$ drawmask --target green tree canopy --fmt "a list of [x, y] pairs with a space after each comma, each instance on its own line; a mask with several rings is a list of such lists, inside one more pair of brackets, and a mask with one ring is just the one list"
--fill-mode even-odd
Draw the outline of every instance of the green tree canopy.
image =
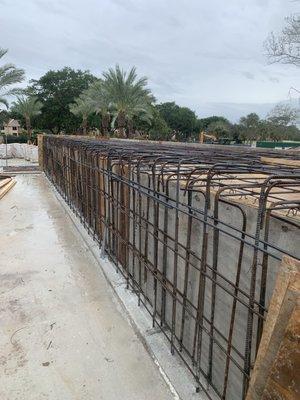
[[261, 125], [261, 121], [259, 117], [256, 113], [251, 113], [246, 116], [241, 118], [240, 121], [240, 127], [241, 135], [244, 140], [255, 140], [259, 137], [260, 133]]
[[91, 104], [90, 99], [86, 94], [87, 93], [84, 93], [79, 96], [75, 101], [75, 103], [70, 104], [70, 110], [74, 115], [79, 116], [82, 118], [82, 122], [83, 134], [85, 135], [87, 134], [88, 118], [95, 110], [93, 104]]
[[208, 132], [213, 134], [218, 138], [216, 139], [224, 138], [228, 138], [230, 135], [231, 129], [231, 125], [229, 121], [222, 119], [220, 119], [216, 121], [209, 124], [206, 130]]
[[8, 122], [8, 121], [10, 118], [10, 113], [6, 110], [0, 110], [0, 127], [3, 126], [4, 123]]
[[146, 121], [150, 121], [152, 116], [152, 110], [151, 105], [155, 99], [154, 98], [149, 88], [147, 88], [148, 81], [146, 77], [138, 77], [134, 66], [129, 72], [124, 71], [117, 65], [114, 69], [110, 68], [108, 71], [103, 73], [102, 88], [104, 94], [109, 100], [109, 107], [110, 111], [113, 115], [112, 125], [114, 126], [116, 120], [120, 136], [126, 136], [126, 125], [128, 129], [127, 133], [130, 135], [133, 128], [133, 121], [134, 117], [139, 116], [139, 118]]
[[17, 101], [13, 102], [12, 107], [12, 112], [13, 112], [22, 116], [25, 120], [28, 137], [29, 141], [31, 138], [31, 121], [33, 117], [35, 117], [41, 113], [42, 103], [38, 101], [37, 97], [32, 96], [28, 96], [28, 97], [23, 96], [21, 97], [17, 97]]
[[101, 131], [102, 135], [107, 135], [109, 132], [109, 128], [111, 116], [110, 107], [111, 109], [111, 100], [107, 91], [104, 85], [103, 80], [99, 79], [91, 84], [89, 88], [84, 92], [85, 97], [87, 98], [93, 110], [97, 114], [101, 116]]
[[194, 111], [193, 111], [187, 107], [183, 107], [179, 106], [174, 102], [168, 102], [162, 103], [156, 106], [161, 116], [165, 121], [171, 130], [175, 132], [178, 138], [187, 140], [195, 131], [197, 124], [197, 119]]
[[61, 70], [55, 71], [51, 70], [39, 79], [32, 81], [28, 92], [35, 95], [42, 104], [42, 113], [38, 121], [39, 127], [43, 129], [48, 129], [53, 133], [57, 133], [63, 130], [67, 133], [72, 133], [80, 126], [81, 118], [70, 112], [70, 105], [79, 97], [82, 92], [88, 88], [91, 83], [95, 82], [97, 78], [88, 71], [74, 70], [68, 67], [66, 67]]
[[197, 134], [202, 131], [206, 131], [211, 124], [216, 123], [222, 123], [229, 124], [229, 122], [225, 117], [219, 116], [210, 116], [212, 117], [202, 118], [197, 120]]
[[299, 131], [295, 124], [298, 115], [298, 111], [287, 104], [281, 104], [283, 103], [277, 105], [271, 110], [263, 124], [264, 128], [266, 132], [266, 136], [270, 139], [276, 141], [285, 139], [288, 140], [299, 140], [300, 136]]
[[296, 121], [298, 115], [298, 111], [287, 104], [277, 104], [270, 112], [267, 117], [267, 120], [273, 124], [278, 125], [284, 126], [293, 125]]
[[157, 108], [154, 105], [153, 110], [153, 117], [151, 123], [151, 125], [149, 131], [149, 138], [152, 140], [169, 140], [171, 136], [171, 129], [166, 122], [159, 112]]
[[[8, 103], [6, 97], [11, 95], [20, 93], [20, 90], [15, 88], [11, 88], [12, 85], [22, 82], [25, 78], [25, 74], [23, 69], [18, 69], [15, 65], [10, 63], [6, 63], [0, 67], [0, 104], [4, 104], [8, 108]], [[0, 48], [0, 59], [6, 54], [8, 50]]]
[[240, 124], [248, 128], [253, 128], [255, 129], [259, 127], [260, 118], [259, 117], [256, 113], [251, 113], [244, 117], [241, 117], [240, 122]]

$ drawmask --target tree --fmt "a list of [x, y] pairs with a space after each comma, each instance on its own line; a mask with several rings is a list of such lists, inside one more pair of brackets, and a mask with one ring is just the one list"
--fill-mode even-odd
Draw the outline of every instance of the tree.
[[44, 75], [39, 80], [31, 81], [31, 85], [29, 88], [29, 92], [37, 97], [42, 104], [42, 113], [38, 120], [39, 128], [48, 129], [53, 133], [58, 133], [63, 130], [67, 133], [74, 132], [80, 125], [81, 121], [80, 117], [73, 114], [70, 110], [70, 105], [73, 104], [83, 91], [87, 89], [91, 83], [95, 82], [97, 78], [87, 71], [76, 70], [66, 67], [61, 70], [55, 71], [51, 70]]
[[[22, 82], [24, 80], [25, 76], [24, 70], [16, 68], [14, 64], [6, 63], [0, 67], [0, 103], [4, 104], [8, 109], [8, 103], [5, 97], [15, 94], [19, 92], [16, 88], [8, 88], [13, 84]], [[0, 48], [0, 59], [6, 54], [8, 50]]]
[[268, 59], [270, 63], [275, 63], [277, 62], [285, 64], [290, 64], [294, 65], [298, 67], [300, 66], [300, 15], [293, 15], [286, 18], [286, 25], [280, 34], [276, 36], [273, 31], [271, 33], [266, 41], [265, 40], [264, 46], [266, 50]]
[[273, 108], [267, 116], [265, 123], [265, 127], [268, 131], [269, 138], [276, 141], [286, 139], [299, 139], [299, 130], [295, 125], [298, 113], [296, 109], [293, 108], [286, 104], [278, 104]]
[[148, 132], [149, 132], [149, 138], [152, 140], [169, 140], [171, 135], [171, 130], [170, 128], [164, 119], [161, 115], [156, 107], [153, 107], [153, 117], [152, 119], [150, 128]]
[[230, 135], [231, 139], [235, 141], [235, 143], [242, 143], [243, 139], [241, 133], [241, 126], [238, 124], [232, 124], [231, 127], [230, 131]]
[[284, 104], [280, 103], [282, 104], [277, 104], [270, 112], [267, 117], [268, 121], [275, 125], [279, 125], [284, 126], [293, 125], [296, 121], [298, 115], [298, 111], [287, 104]]
[[176, 102], [166, 102], [156, 106], [161, 116], [165, 121], [171, 130], [174, 131], [179, 139], [186, 140], [191, 137], [196, 128], [197, 120], [195, 112], [186, 107], [181, 107], [174, 103]]
[[110, 69], [106, 72], [103, 73], [103, 90], [108, 97], [110, 106], [111, 113], [113, 114], [112, 126], [117, 122], [118, 131], [121, 136], [126, 137], [126, 126], [128, 129], [127, 133], [130, 135], [132, 133], [133, 125], [133, 120], [135, 116], [146, 121], [150, 121], [152, 116], [151, 111], [151, 105], [154, 100], [154, 98], [147, 86], [147, 78], [145, 77], [138, 78], [135, 66], [128, 73], [124, 71], [117, 65], [114, 69]]
[[4, 123], [8, 122], [9, 118], [10, 120], [10, 115], [8, 111], [6, 110], [0, 110], [0, 127], [2, 127]]
[[82, 94], [79, 98], [75, 100], [75, 103], [70, 105], [70, 110], [73, 114], [81, 117], [82, 119], [83, 134], [86, 135], [87, 133], [88, 119], [89, 115], [93, 113], [94, 112], [94, 108], [90, 101], [89, 97], [86, 96], [86, 94]]
[[197, 135], [202, 131], [206, 131], [211, 124], [214, 123], [219, 122], [223, 122], [226, 124], [228, 123], [229, 125], [229, 121], [224, 117], [220, 116], [210, 116], [212, 117], [202, 118], [197, 120], [196, 128], [197, 134]]
[[101, 131], [102, 135], [106, 136], [109, 132], [110, 118], [111, 120], [110, 111], [110, 100], [109, 95], [105, 88], [103, 81], [99, 80], [90, 85], [86, 92], [85, 90], [85, 95], [94, 111], [101, 116]]
[[25, 120], [27, 133], [28, 137], [28, 140], [31, 140], [31, 122], [32, 118], [40, 114], [41, 112], [42, 105], [40, 101], [38, 101], [36, 97], [30, 96], [32, 97], [26, 97], [22, 96], [24, 97], [17, 97], [17, 101], [12, 103], [12, 111], [23, 116]]
[[259, 116], [255, 113], [251, 113], [244, 117], [241, 117], [240, 121], [241, 135], [242, 136], [244, 140], [255, 140], [259, 137], [260, 131], [260, 124], [261, 122]]
[[230, 135], [231, 124], [227, 121], [222, 120], [218, 120], [218, 121], [213, 122], [207, 127], [206, 131], [213, 134], [218, 138], [216, 139], [224, 138], [228, 138]]

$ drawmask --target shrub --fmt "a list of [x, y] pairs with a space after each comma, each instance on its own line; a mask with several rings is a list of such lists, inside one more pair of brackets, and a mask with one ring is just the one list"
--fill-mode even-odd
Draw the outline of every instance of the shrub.
[[6, 143], [6, 137], [7, 139], [7, 143], [27, 143], [28, 140], [27, 135], [23, 135], [25, 134], [17, 136], [15, 135], [3, 135], [3, 143]]

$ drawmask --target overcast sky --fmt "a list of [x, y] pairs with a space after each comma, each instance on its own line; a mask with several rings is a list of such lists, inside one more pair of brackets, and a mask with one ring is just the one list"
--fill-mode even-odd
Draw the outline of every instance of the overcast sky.
[[263, 42], [271, 30], [280, 31], [284, 24], [284, 17], [300, 8], [294, 0], [103, 0], [0, 0], [0, 47], [10, 48], [6, 60], [26, 70], [27, 79], [38, 78], [50, 69], [57, 69], [67, 66], [78, 69], [88, 69], [99, 77], [103, 70], [118, 63], [126, 70], [135, 64], [139, 73], [148, 77], [150, 86], [158, 101], [175, 101], [179, 104], [189, 106], [201, 117], [217, 114], [226, 116], [233, 121], [248, 112], [255, 111], [264, 116], [275, 103], [288, 100], [290, 86], [300, 87], [299, 68], [283, 65], [268, 65], [264, 56]]

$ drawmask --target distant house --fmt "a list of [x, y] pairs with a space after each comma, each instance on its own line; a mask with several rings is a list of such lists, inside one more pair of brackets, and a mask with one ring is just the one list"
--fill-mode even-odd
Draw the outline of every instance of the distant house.
[[18, 120], [14, 119], [10, 119], [7, 123], [3, 123], [3, 125], [1, 128], [1, 132], [2, 134], [13, 135], [19, 136], [19, 134], [21, 134], [22, 129], [20, 124]]

